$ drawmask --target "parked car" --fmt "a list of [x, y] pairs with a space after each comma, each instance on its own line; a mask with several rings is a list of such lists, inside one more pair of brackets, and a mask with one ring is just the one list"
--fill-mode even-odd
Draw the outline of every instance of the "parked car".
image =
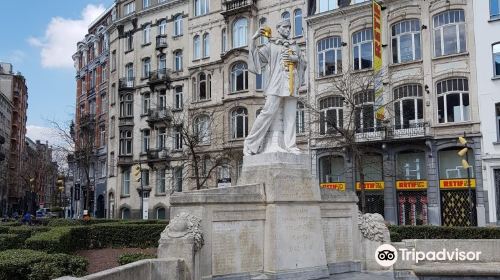
[[51, 212], [50, 208], [40, 208], [40, 209], [36, 211], [36, 218], [51, 218], [56, 217], [59, 215], [56, 213]]

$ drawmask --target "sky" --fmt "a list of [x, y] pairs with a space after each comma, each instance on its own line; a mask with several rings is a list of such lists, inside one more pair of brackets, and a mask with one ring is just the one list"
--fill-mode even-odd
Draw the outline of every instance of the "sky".
[[50, 144], [56, 144], [55, 133], [52, 128], [51, 121], [55, 121], [61, 124], [68, 123], [74, 116], [76, 83], [75, 82], [75, 71], [71, 57], [76, 51], [76, 43], [83, 39], [88, 30], [89, 24], [113, 4], [113, 0], [25, 0], [21, 1], [1, 1], [0, 32], [0, 61], [13, 64], [14, 72], [20, 71], [27, 81], [28, 91], [27, 136], [34, 140], [49, 141]]

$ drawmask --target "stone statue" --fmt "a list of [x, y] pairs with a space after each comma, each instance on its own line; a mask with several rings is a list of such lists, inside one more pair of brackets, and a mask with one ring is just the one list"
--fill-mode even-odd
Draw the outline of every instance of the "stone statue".
[[385, 225], [383, 216], [377, 213], [369, 213], [363, 214], [360, 212], [358, 212], [358, 226], [361, 232], [363, 238], [373, 241], [382, 242], [386, 241], [390, 241], [389, 235], [389, 231], [386, 225]]
[[203, 236], [201, 229], [201, 219], [185, 212], [182, 212], [172, 219], [165, 229], [161, 234], [160, 244], [162, 240], [188, 238], [194, 238], [194, 250], [197, 251], [202, 247], [204, 243]]
[[296, 147], [296, 116], [298, 89], [304, 80], [306, 64], [305, 58], [296, 42], [288, 39], [290, 34], [291, 25], [288, 19], [277, 24], [277, 31], [281, 38], [269, 38], [269, 41], [260, 48], [256, 46], [256, 40], [261, 36], [270, 37], [270, 27], [261, 27], [254, 35], [250, 46], [249, 59], [249, 71], [262, 75], [264, 83], [263, 87], [266, 98], [264, 107], [256, 119], [251, 130], [244, 143], [244, 155], [273, 152], [283, 152], [299, 154], [300, 150]]

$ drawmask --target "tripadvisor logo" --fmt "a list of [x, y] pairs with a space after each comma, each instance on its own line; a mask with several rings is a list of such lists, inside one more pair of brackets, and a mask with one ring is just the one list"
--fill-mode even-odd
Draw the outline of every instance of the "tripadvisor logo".
[[453, 262], [462, 261], [479, 261], [479, 257], [482, 252], [478, 251], [463, 251], [456, 248], [452, 250], [443, 249], [438, 251], [418, 251], [414, 249], [401, 248], [398, 250], [393, 246], [389, 244], [380, 245], [375, 252], [375, 259], [378, 264], [384, 267], [392, 266], [398, 260], [398, 256], [401, 261], [414, 261], [416, 264], [420, 261], [455, 261]]

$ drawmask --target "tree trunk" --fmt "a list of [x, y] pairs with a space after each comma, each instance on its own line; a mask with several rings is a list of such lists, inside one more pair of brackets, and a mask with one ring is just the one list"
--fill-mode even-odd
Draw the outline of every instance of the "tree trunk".
[[358, 151], [357, 152], [356, 150], [355, 155], [356, 163], [355, 161], [357, 171], [359, 172], [359, 180], [361, 192], [361, 211], [363, 214], [366, 213], [366, 204], [365, 185], [365, 181], [363, 165], [361, 163], [361, 158]]

